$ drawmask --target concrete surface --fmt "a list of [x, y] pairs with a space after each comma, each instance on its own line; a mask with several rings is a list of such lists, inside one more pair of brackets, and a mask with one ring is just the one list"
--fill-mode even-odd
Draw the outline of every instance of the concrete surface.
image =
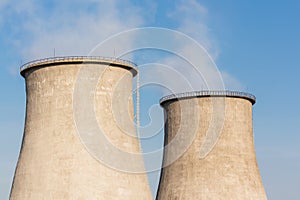
[[[267, 199], [262, 182], [257, 164], [253, 138], [252, 115], [252, 103], [248, 100], [243, 98], [227, 97], [193, 97], [176, 100], [170, 100], [162, 103], [165, 113], [166, 122], [165, 129], [165, 145], [169, 144], [177, 137], [182, 137], [184, 142], [184, 137], [189, 137], [193, 139], [192, 143], [181, 156], [179, 159], [163, 169], [157, 197], [158, 200], [193, 200], [197, 199], [206, 200], [216, 200], [220, 199], [233, 200], [262, 200]], [[181, 143], [177, 143], [177, 148], [165, 151], [164, 158], [164, 163], [168, 163], [168, 159], [174, 156], [182, 148]], [[209, 150], [212, 145], [211, 151], [206, 155], [202, 153], [203, 146]], [[216, 133], [220, 130], [220, 134]]]
[[[91, 94], [94, 98], [96, 119], [103, 129], [106, 137], [115, 147], [124, 151], [140, 153], [140, 146], [138, 140], [134, 137], [135, 131], [133, 123], [132, 84], [132, 77], [135, 71], [121, 64], [106, 68], [105, 64], [95, 61], [80, 64], [77, 59], [65, 62], [41, 62], [28, 67], [21, 72], [26, 80], [27, 102], [26, 107], [26, 119], [22, 146], [16, 170], [10, 198], [12, 200], [69, 199], [126, 199], [131, 200], [152, 199], [151, 193], [145, 173], [134, 174], [115, 170], [100, 162], [88, 150], [79, 135], [87, 135], [91, 133], [82, 131], [78, 135], [73, 112], [73, 100], [74, 89], [78, 74], [81, 67], [87, 67], [90, 75], [100, 72], [104, 72], [102, 77], [97, 81], [95, 93]], [[94, 146], [102, 143], [92, 135], [89, 139]], [[109, 152], [104, 151], [100, 152], [92, 152], [110, 157]], [[113, 116], [113, 112], [118, 115], [117, 122]], [[140, 158], [139, 164], [143, 167], [142, 156]], [[85, 108], [83, 106], [80, 113], [84, 115]], [[80, 116], [82, 120], [90, 121], [84, 116]], [[119, 101], [111, 100], [117, 96]], [[91, 81], [94, 77], [85, 77]], [[116, 109], [112, 110], [112, 101]]]

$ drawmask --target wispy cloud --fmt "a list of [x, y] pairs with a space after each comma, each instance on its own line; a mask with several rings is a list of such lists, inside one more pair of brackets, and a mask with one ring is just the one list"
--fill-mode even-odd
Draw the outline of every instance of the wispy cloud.
[[[9, 0], [0, 0], [0, 13], [4, 13], [4, 11], [7, 5], [8, 1]], [[1, 25], [2, 27], [4, 16], [2, 15], [4, 14], [0, 15], [0, 31], [1, 29]]]
[[[82, 55], [88, 55], [95, 46], [114, 34], [133, 28], [146, 26], [150, 24], [155, 24], [155, 20], [164, 20], [154, 18], [159, 3], [151, 1], [147, 1], [143, 4], [137, 4], [132, 1], [110, 0], [111, 1], [97, 0], [90, 0], [58, 1], [60, 0], [48, 1], [24, 0], [20, 2], [15, 0], [0, 0], [0, 9], [3, 13], [0, 18], [0, 28], [1, 26], [1, 17], [7, 19], [5, 23], [10, 23], [11, 35], [9, 39], [18, 51], [23, 61], [53, 56]], [[205, 48], [213, 59], [217, 59], [220, 52], [217, 40], [213, 35], [208, 25], [209, 13], [208, 9], [196, 0], [179, 0], [174, 3], [174, 9], [168, 13], [164, 13], [164, 16], [174, 21], [176, 30], [185, 33], [196, 41]], [[204, 89], [203, 85], [207, 84], [202, 79], [211, 80], [217, 76], [210, 77], [207, 75], [214, 66], [207, 66], [207, 58], [201, 57], [191, 44], [181, 44], [180, 51], [190, 59], [197, 60], [197, 65], [202, 66], [202, 74], [199, 75], [192, 70], [181, 70], [183, 67], [182, 62], [178, 62], [178, 58], [173, 60], [169, 57], [164, 59], [161, 64], [172, 66], [182, 72], [191, 82], [195, 86], [194, 89]], [[108, 49], [95, 51], [93, 55], [114, 56], [114, 54], [131, 45], [134, 38], [129, 38], [121, 44], [113, 43]], [[221, 72], [228, 88], [234, 88], [229, 85], [241, 85], [236, 79], [229, 75]], [[217, 84], [215, 88], [221, 88], [220, 84]], [[198, 82], [202, 80], [202, 84]]]
[[86, 55], [96, 45], [111, 35], [130, 28], [141, 26], [144, 22], [140, 8], [133, 5], [128, 1], [120, 1], [116, 0], [108, 1], [93, 1], [95, 0], [81, 1], [77, 0], [73, 1], [54, 1], [53, 4], [45, 5], [41, 2], [35, 2], [31, 0], [27, 0], [16, 6], [13, 11], [16, 13], [22, 13], [26, 18], [19, 29], [15, 31], [23, 37], [15, 39], [15, 44], [18, 44], [23, 56], [26, 60], [53, 56], [55, 48], [57, 55]]
[[0, 0], [0, 10], [1, 10], [7, 5], [8, 1], [9, 0]]
[[[216, 44], [216, 39], [211, 36], [207, 23], [208, 11], [205, 6], [195, 0], [180, 0], [175, 2], [175, 8], [165, 15], [168, 17], [174, 22], [176, 30], [187, 35], [184, 36], [174, 33], [174, 38], [173, 43], [176, 43], [176, 52], [174, 48], [174, 55], [169, 55], [160, 61], [163, 66], [152, 68], [158, 75], [156, 76], [160, 77], [161, 81], [168, 85], [164, 85], [173, 91], [170, 93], [176, 93], [199, 90], [210, 89], [223, 89], [224, 87], [222, 78], [220, 73], [213, 62], [217, 57], [219, 50]], [[162, 73], [161, 67], [169, 65], [168, 73]], [[176, 78], [180, 73], [181, 79]], [[174, 81], [164, 81], [170, 79]], [[169, 37], [173, 37], [171, 33]]]
[[247, 91], [247, 87], [240, 82], [240, 81], [229, 73], [223, 70], [220, 71], [220, 72], [222, 76], [226, 89], [240, 91]]
[[176, 8], [173, 12], [169, 13], [169, 16], [178, 22], [178, 30], [190, 36], [194, 39], [198, 41], [199, 43], [205, 47], [213, 58], [217, 58], [220, 50], [217, 45], [216, 38], [213, 37], [213, 34], [208, 25], [209, 12], [205, 6], [195, 0], [177, 0]]
[[[216, 61], [221, 51], [218, 45], [217, 37], [215, 39], [213, 32], [209, 27], [208, 21], [210, 16], [207, 8], [196, 0], [180, 0], [176, 2], [175, 10], [174, 10], [168, 14], [169, 17], [177, 22], [177, 30], [182, 32], [186, 34], [192, 38], [207, 51], [207, 55], [203, 54], [203, 52], [195, 51], [192, 45], [187, 45], [183, 46], [181, 50], [183, 54], [188, 55], [189, 58], [195, 60], [196, 68], [198, 69], [198, 73], [193, 70], [187, 70], [183, 72], [187, 77], [190, 81], [190, 83], [193, 87], [194, 90], [211, 89], [223, 89], [240, 90], [244, 90], [245, 87], [235, 78], [224, 70], [220, 70], [215, 66], [213, 62], [207, 62], [207, 57], [209, 55], [211, 57], [212, 61]], [[169, 58], [166, 64], [170, 63], [178, 69], [183, 67], [182, 62], [176, 61]]]

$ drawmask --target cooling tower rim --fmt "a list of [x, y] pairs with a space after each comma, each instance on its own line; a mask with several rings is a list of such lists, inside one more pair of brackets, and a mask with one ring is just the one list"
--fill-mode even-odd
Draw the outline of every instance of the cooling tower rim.
[[201, 91], [187, 92], [175, 94], [168, 95], [161, 98], [160, 101], [160, 105], [162, 106], [167, 102], [172, 101], [176, 101], [180, 100], [185, 99], [196, 97], [200, 98], [203, 97], [223, 97], [242, 98], [248, 100], [254, 105], [256, 102], [256, 97], [253, 95], [249, 93], [237, 91], [222, 90], [218, 91], [212, 91], [206, 90], [208, 91]]
[[130, 61], [118, 58], [111, 57], [91, 56], [65, 56], [63, 57], [50, 57], [31, 61], [24, 64], [20, 67], [20, 73], [24, 78], [25, 76], [25, 72], [32, 68], [58, 64], [71, 64], [90, 63], [94, 63], [105, 64], [113, 66], [117, 66], [125, 68], [131, 70], [134, 76], [138, 73], [138, 69], [136, 64]]

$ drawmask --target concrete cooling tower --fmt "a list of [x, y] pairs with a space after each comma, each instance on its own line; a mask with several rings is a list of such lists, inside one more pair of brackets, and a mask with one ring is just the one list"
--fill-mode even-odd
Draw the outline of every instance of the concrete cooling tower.
[[143, 157], [133, 160], [129, 157], [117, 157], [123, 152], [140, 154], [140, 143], [135, 137], [136, 132], [133, 121], [132, 79], [137, 73], [136, 67], [131, 63], [123, 60], [93, 57], [63, 57], [40, 60], [28, 63], [21, 68], [21, 75], [25, 78], [27, 99], [26, 104], [26, 116], [24, 134], [21, 149], [10, 196], [11, 200], [70, 199], [114, 199], [131, 200], [152, 199], [152, 197], [145, 172], [141, 173], [127, 173], [125, 167], [122, 171], [122, 163], [131, 163], [143, 168]]
[[223, 199], [230, 200], [234, 199], [239, 200], [262, 200], [267, 199], [262, 182], [257, 163], [253, 138], [252, 115], [252, 106], [256, 101], [255, 97], [249, 94], [245, 93], [226, 91], [201, 91], [167, 96], [161, 99], [161, 105], [164, 109], [165, 115], [165, 148], [161, 178], [157, 196], [157, 200], [193, 200], [197, 199], [210, 200], [214, 200]]

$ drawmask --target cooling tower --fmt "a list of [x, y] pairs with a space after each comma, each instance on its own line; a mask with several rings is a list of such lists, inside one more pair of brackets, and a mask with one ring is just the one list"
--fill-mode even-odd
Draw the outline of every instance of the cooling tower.
[[[137, 73], [136, 67], [130, 63], [124, 60], [93, 57], [61, 57], [41, 60], [28, 63], [21, 68], [21, 75], [26, 79], [26, 92], [27, 98], [25, 127], [21, 150], [13, 182], [10, 199], [30, 200], [35, 199], [124, 199], [132, 200], [152, 199], [151, 193], [145, 173], [128, 173], [125, 169], [120, 169], [122, 163], [131, 163], [143, 168], [143, 160], [141, 155], [138, 160], [124, 157], [120, 158], [116, 152], [130, 152], [127, 154], [140, 153], [140, 145], [135, 136], [135, 129], [133, 121], [132, 79]], [[94, 123], [100, 127], [98, 131]]]
[[252, 115], [252, 106], [256, 101], [255, 97], [249, 94], [245, 93], [226, 91], [201, 91], [167, 96], [161, 99], [160, 104], [164, 108], [165, 116], [165, 148], [162, 173], [157, 196], [157, 200], [173, 200], [177, 199], [192, 200], [198, 199], [209, 200], [225, 199], [230, 200], [234, 199], [239, 200], [260, 200], [267, 199], [262, 182], [257, 163], [253, 138]]

